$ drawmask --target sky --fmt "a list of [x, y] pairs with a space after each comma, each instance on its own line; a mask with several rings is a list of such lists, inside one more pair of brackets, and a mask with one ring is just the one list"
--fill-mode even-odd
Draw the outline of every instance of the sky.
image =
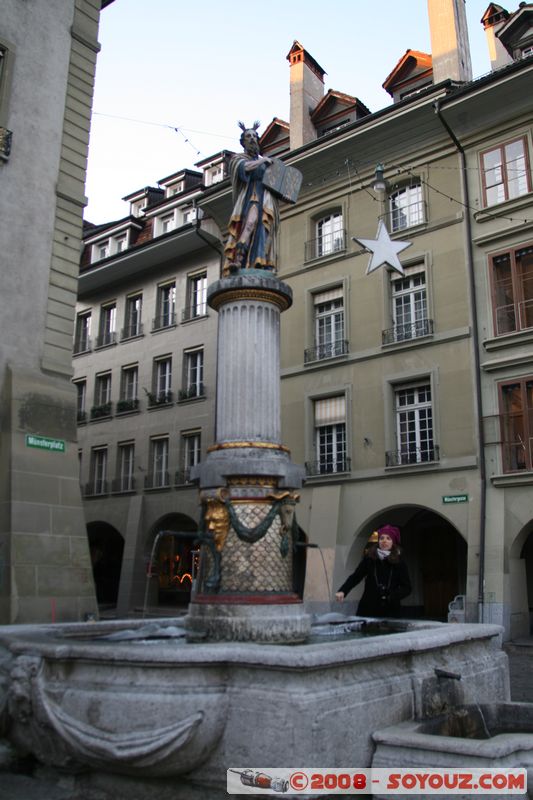
[[[129, 213], [128, 205], [120, 198], [184, 168], [194, 168], [195, 163], [223, 149], [240, 151], [238, 119], [248, 124], [260, 119], [262, 132], [275, 116], [289, 121], [289, 66], [286, 56], [296, 38], [325, 70], [325, 90], [334, 89], [357, 97], [374, 113], [392, 101], [381, 85], [407, 49], [431, 52], [426, 0], [273, 0], [261, 5], [237, 3], [233, 0], [203, 0], [197, 5], [191, 0], [116, 0], [101, 13], [99, 39], [101, 46], [97, 64], [86, 190], [89, 201], [84, 218], [98, 224], [121, 218]], [[473, 74], [476, 78], [491, 70], [481, 19], [489, 0], [466, 0]], [[513, 2], [507, 9], [513, 12], [519, 3]]]

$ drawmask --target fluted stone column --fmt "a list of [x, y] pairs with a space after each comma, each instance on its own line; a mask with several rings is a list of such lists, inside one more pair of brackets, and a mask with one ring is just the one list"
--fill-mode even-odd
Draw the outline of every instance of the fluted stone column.
[[203, 521], [201, 556], [198, 583], [186, 620], [189, 636], [205, 635], [212, 639], [267, 641], [298, 641], [307, 638], [310, 620], [293, 588], [293, 559], [295, 548], [295, 507], [304, 469], [292, 464], [288, 450], [280, 441], [280, 382], [279, 378], [280, 314], [292, 304], [291, 288], [266, 271], [248, 270], [217, 281], [208, 288], [208, 304], [219, 313], [216, 421], [216, 442], [209, 448], [207, 457], [193, 475], [199, 482]]

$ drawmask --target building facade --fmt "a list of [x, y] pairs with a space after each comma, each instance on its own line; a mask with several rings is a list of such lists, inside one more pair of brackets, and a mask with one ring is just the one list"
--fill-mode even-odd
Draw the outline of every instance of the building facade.
[[199, 221], [195, 204], [206, 183], [216, 183], [225, 177], [227, 156], [224, 152], [203, 163], [201, 171], [183, 170], [161, 179], [157, 187], [148, 187], [126, 196], [130, 212], [126, 218], [101, 226], [86, 226], [79, 290], [74, 348], [74, 381], [78, 398], [78, 433], [80, 477], [99, 607], [112, 606], [123, 614], [140, 607], [181, 605], [189, 601], [194, 569], [191, 534], [197, 530], [198, 502], [197, 489], [189, 480], [189, 470], [199, 462], [214, 437], [214, 400], [216, 369], [216, 319], [206, 304], [207, 285], [220, 275], [219, 234], [207, 220]]
[[2, 395], [0, 569], [0, 619], [2, 623], [78, 620], [97, 611], [77, 471], [77, 453], [71, 346], [79, 264], [86, 165], [100, 9], [110, 3], [97, 0], [35, 0], [31, 4], [8, 0], [2, 6], [0, 25], [0, 237], [2, 316], [2, 347], [0, 353], [0, 379]]

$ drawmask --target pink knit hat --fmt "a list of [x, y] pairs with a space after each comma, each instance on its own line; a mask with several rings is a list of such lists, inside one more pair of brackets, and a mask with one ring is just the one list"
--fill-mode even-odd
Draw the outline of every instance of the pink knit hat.
[[378, 529], [378, 535], [387, 534], [392, 540], [394, 545], [399, 546], [401, 537], [400, 536], [400, 531], [398, 527], [387, 524], [383, 526]]

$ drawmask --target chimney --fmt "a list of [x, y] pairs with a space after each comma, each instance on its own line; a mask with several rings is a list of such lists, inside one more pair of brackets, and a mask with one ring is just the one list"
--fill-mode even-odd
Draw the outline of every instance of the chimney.
[[324, 78], [325, 72], [296, 39], [287, 56], [290, 66], [290, 150], [294, 149], [317, 138], [317, 134], [310, 115], [324, 95]]
[[493, 71], [511, 63], [513, 59], [497, 36], [497, 33], [510, 16], [509, 12], [499, 5], [491, 3], [482, 18], [481, 23], [485, 30], [491, 65], [491, 70]]
[[433, 70], [433, 80], [435, 84], [448, 79], [459, 82], [464, 82], [472, 80], [472, 72], [466, 15], [465, 0], [428, 0], [428, 8], [430, 29]]

